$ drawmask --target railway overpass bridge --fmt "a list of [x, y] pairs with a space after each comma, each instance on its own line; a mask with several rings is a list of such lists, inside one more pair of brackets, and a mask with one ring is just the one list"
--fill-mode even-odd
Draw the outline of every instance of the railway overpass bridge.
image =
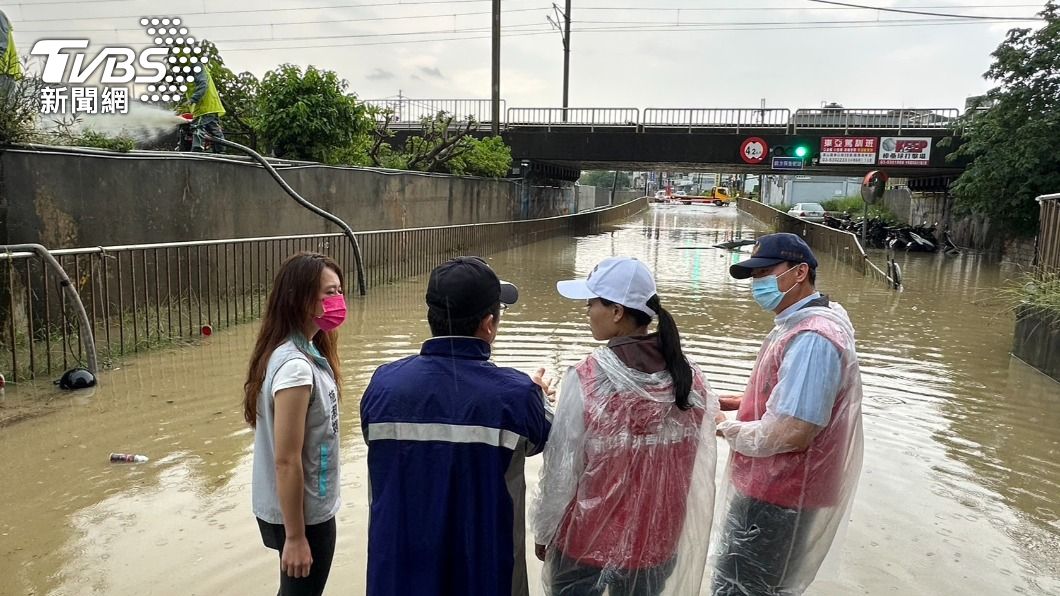
[[[891, 177], [909, 178], [911, 188], [923, 190], [944, 190], [966, 165], [947, 158], [960, 145], [960, 111], [955, 108], [897, 108], [851, 109], [830, 107], [808, 109], [744, 108], [529, 108], [505, 106], [498, 126], [501, 135], [511, 147], [514, 163], [555, 178], [575, 178], [581, 170], [597, 169], [642, 170], [711, 170], [729, 173], [860, 176], [873, 169], [884, 170]], [[453, 126], [462, 126], [472, 119], [479, 124], [475, 135], [490, 135], [492, 120], [490, 100], [451, 100], [398, 98], [365, 101], [391, 116], [389, 125], [399, 143], [421, 130], [420, 119], [442, 112], [455, 116]]]

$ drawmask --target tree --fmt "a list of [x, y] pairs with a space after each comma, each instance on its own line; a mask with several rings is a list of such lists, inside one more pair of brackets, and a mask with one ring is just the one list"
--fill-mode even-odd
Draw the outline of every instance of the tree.
[[1013, 29], [992, 55], [995, 60], [984, 76], [998, 84], [960, 120], [964, 143], [955, 151], [953, 159], [970, 160], [970, 165], [953, 186], [958, 206], [988, 216], [1006, 232], [1016, 235], [1032, 235], [1037, 231], [1039, 210], [1034, 200], [1037, 195], [1060, 191], [1060, 9], [1054, 0], [1049, 0], [1040, 15], [1046, 21], [1039, 30]]
[[[588, 171], [583, 173], [579, 180], [579, 184], [587, 186], [602, 187], [611, 188], [614, 183], [615, 171]], [[629, 174], [623, 172], [619, 172], [617, 186], [620, 189], [630, 188], [631, 184], [631, 178]]]
[[407, 138], [403, 151], [395, 151], [390, 142], [394, 135], [389, 126], [393, 117], [393, 113], [385, 112], [379, 114], [383, 119], [374, 134], [374, 139], [367, 151], [368, 163], [375, 166], [443, 173], [489, 177], [503, 177], [508, 173], [512, 161], [510, 149], [500, 137], [475, 138], [472, 134], [479, 125], [472, 117], [458, 123], [453, 115], [443, 111], [421, 120], [421, 134]]
[[505, 177], [511, 169], [512, 160], [510, 147], [498, 136], [492, 136], [481, 139], [469, 137], [465, 142], [470, 148], [461, 158], [458, 167], [463, 172], [458, 172], [453, 166], [449, 167], [452, 173], [463, 173], [469, 175], [488, 177]]
[[345, 94], [347, 83], [333, 72], [309, 66], [304, 72], [296, 65], [286, 64], [265, 74], [257, 93], [257, 126], [262, 139], [276, 156], [337, 164], [350, 148], [362, 144], [367, 144], [375, 123], [365, 106], [357, 102], [355, 96]]

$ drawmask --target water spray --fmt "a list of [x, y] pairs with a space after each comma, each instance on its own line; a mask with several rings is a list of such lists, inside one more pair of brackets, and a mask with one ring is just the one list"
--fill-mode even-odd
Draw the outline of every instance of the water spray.
[[351, 243], [354, 253], [359, 292], [362, 296], [366, 294], [366, 286], [363, 262], [359, 244], [352, 229], [343, 220], [311, 203], [298, 194], [278, 173], [268, 160], [252, 149], [243, 145], [202, 133], [204, 138], [216, 144], [236, 149], [246, 154], [262, 165], [283, 190], [305, 208], [339, 226]]

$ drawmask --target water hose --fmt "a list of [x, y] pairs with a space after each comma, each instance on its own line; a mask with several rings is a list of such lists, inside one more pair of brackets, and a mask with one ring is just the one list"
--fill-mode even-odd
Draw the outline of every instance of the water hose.
[[359, 244], [352, 229], [343, 220], [311, 203], [298, 194], [279, 174], [271, 164], [260, 154], [246, 146], [203, 133], [204, 138], [215, 144], [233, 148], [246, 154], [262, 165], [265, 169], [282, 188], [289, 195], [305, 208], [339, 226], [349, 240], [353, 248], [358, 284], [359, 294], [363, 296], [366, 294], [366, 286], [363, 260]]

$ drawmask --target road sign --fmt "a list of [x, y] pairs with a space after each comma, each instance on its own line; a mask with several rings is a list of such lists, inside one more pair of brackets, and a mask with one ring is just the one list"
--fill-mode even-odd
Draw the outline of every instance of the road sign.
[[768, 144], [762, 139], [758, 137], [751, 137], [744, 140], [740, 147], [740, 156], [744, 162], [753, 165], [761, 164], [765, 160], [768, 153]]
[[804, 167], [804, 163], [801, 158], [793, 157], [774, 157], [772, 160], [772, 168], [776, 170], [802, 170]]

